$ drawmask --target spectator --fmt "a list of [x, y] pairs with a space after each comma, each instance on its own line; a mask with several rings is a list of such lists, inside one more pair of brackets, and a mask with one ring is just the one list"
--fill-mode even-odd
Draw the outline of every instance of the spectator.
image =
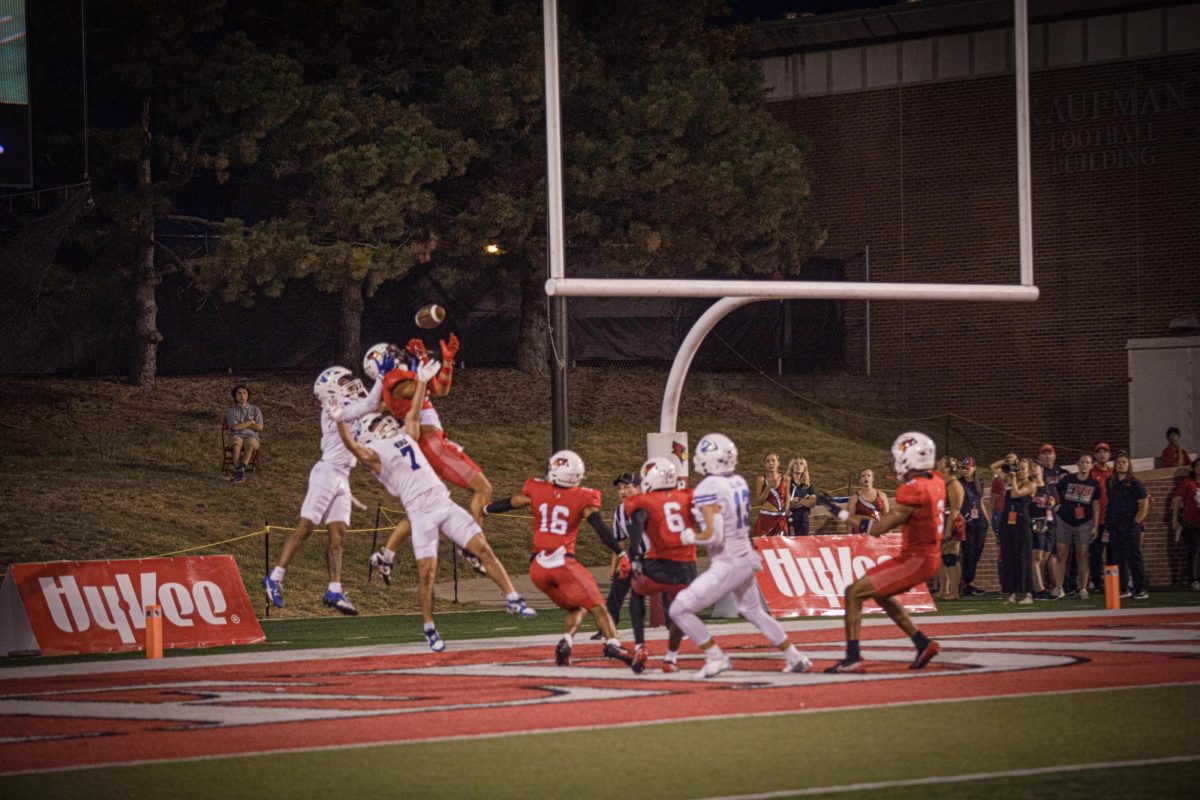
[[[623, 552], [628, 550], [629, 521], [624, 509], [624, 500], [640, 493], [638, 477], [634, 473], [624, 472], [612, 481], [617, 490], [618, 500], [612, 519], [612, 534]], [[613, 621], [614, 628], [619, 625], [620, 611], [630, 590], [632, 576], [621, 577], [619, 566], [620, 556], [614, 552], [610, 567], [610, 585], [606, 600], [606, 607]], [[603, 639], [603, 632], [598, 631], [591, 637], [594, 641]]]
[[1035, 599], [1045, 600], [1058, 598], [1045, 588], [1044, 573], [1047, 562], [1053, 550], [1053, 510], [1055, 503], [1056, 489], [1052, 489], [1046, 484], [1043, 464], [1039, 461], [1030, 464], [1030, 476], [1037, 488], [1031, 499], [1029, 510], [1032, 536], [1032, 559], [1033, 563], [1032, 578]]
[[768, 453], [764, 458], [764, 473], [757, 476], [755, 494], [753, 502], [759, 509], [753, 536], [779, 536], [787, 533], [787, 501], [790, 491], [790, 479], [780, 473], [780, 459], [776, 453]]
[[861, 471], [859, 476], [860, 488], [849, 496], [848, 507], [852, 514], [867, 517], [878, 520], [889, 511], [889, 503], [887, 495], [875, 488], [874, 483], [875, 477], [872, 469], [866, 468]]
[[1032, 604], [1032, 536], [1029, 513], [1030, 504], [1037, 487], [1031, 476], [1031, 461], [1027, 458], [1018, 459], [1016, 466], [1008, 463], [1006, 458], [991, 465], [993, 473], [998, 472], [1004, 476], [1006, 482], [1005, 499], [998, 536], [1000, 547], [1000, 571], [1001, 589], [1008, 603]]
[[997, 465], [1007, 465], [1011, 468], [1016, 468], [1018, 458], [1016, 452], [1008, 452], [1003, 460], [992, 465], [991, 471], [993, 476], [990, 492], [990, 500], [984, 501], [991, 504], [986, 508], [993, 531], [999, 536], [1003, 521], [1003, 516], [1008, 482], [1006, 470], [997, 469]]
[[1181, 467], [1187, 465], [1189, 458], [1188, 453], [1179, 443], [1181, 434], [1179, 429], [1173, 426], [1167, 429], [1166, 434], [1168, 441], [1166, 448], [1162, 451], [1161, 458], [1163, 468]]
[[943, 527], [944, 535], [941, 544], [941, 556], [942, 562], [936, 577], [938, 589], [937, 598], [943, 600], [957, 600], [960, 596], [959, 586], [962, 572], [961, 562], [962, 544], [966, 537], [966, 528], [961, 512], [965, 493], [959, 478], [959, 464], [956, 458], [944, 456], [937, 463], [937, 469], [945, 481], [946, 490], [945, 518]]
[[788, 474], [790, 485], [788, 497], [790, 513], [790, 532], [792, 536], [810, 535], [810, 513], [816, 502], [816, 499], [807, 462], [803, 457], [797, 456], [788, 463]]
[[1149, 498], [1144, 485], [1134, 474], [1128, 454], [1121, 450], [1117, 455], [1107, 489], [1108, 504], [1105, 516], [1109, 563], [1119, 565], [1122, 591], [1121, 597], [1129, 597], [1131, 584], [1133, 599], [1145, 599], [1149, 597], [1145, 580], [1145, 574], [1141, 548], [1142, 524], [1149, 511]]
[[1171, 500], [1171, 517], [1175, 534], [1175, 542], [1179, 543], [1181, 535], [1185, 543], [1187, 564], [1186, 581], [1191, 591], [1200, 591], [1200, 565], [1197, 560], [1200, 555], [1200, 474], [1200, 457], [1191, 462], [1189, 475], [1178, 484]]
[[982, 493], [978, 477], [975, 459], [968, 455], [961, 460], [959, 481], [964, 491], [963, 503], [960, 510], [966, 529], [966, 537], [962, 549], [962, 587], [959, 593], [963, 596], [977, 596], [987, 593], [973, 585], [978, 564], [986, 542], [986, 535], [989, 527], [982, 503]]
[[1091, 587], [1093, 591], [1103, 591], [1102, 581], [1105, 551], [1107, 539], [1105, 535], [1106, 527], [1107, 496], [1108, 482], [1113, 469], [1109, 461], [1111, 450], [1107, 443], [1101, 442], [1096, 445], [1093, 452], [1094, 462], [1091, 474], [1097, 481], [1100, 487], [1100, 515], [1097, 523], [1098, 533], [1090, 548]]
[[1047, 443], [1042, 445], [1039, 450], [1038, 461], [1042, 468], [1044, 484], [1057, 496], [1057, 482], [1063, 475], [1068, 474], [1068, 471], [1056, 465], [1056, 451], [1053, 445]]
[[254, 453], [260, 446], [259, 434], [263, 429], [263, 415], [258, 407], [249, 403], [249, 389], [244, 385], [238, 384], [230, 391], [235, 404], [226, 411], [226, 422], [231, 434], [231, 445], [233, 462], [235, 466], [232, 482], [241, 484], [245, 478], [245, 466], [249, 464]]
[[1078, 571], [1077, 585], [1079, 599], [1089, 600], [1089, 550], [1091, 543], [1097, 539], [1100, 514], [1100, 486], [1091, 473], [1094, 462], [1091, 455], [1086, 453], [1079, 456], [1076, 473], [1062, 476], [1057, 485], [1060, 501], [1055, 530], [1055, 556], [1053, 569], [1056, 586], [1055, 593], [1059, 598], [1064, 595], [1064, 582], [1070, 557], [1073, 550]]

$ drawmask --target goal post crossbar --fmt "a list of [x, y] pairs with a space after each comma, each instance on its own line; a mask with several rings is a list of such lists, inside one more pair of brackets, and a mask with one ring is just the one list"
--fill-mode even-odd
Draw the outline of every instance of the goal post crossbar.
[[549, 296], [594, 297], [751, 298], [765, 300], [776, 299], [887, 300], [985, 302], [1035, 302], [1039, 296], [1039, 288], [1033, 285], [914, 283], [884, 282], [782, 281], [667, 279], [552, 278], [545, 283], [545, 291]]

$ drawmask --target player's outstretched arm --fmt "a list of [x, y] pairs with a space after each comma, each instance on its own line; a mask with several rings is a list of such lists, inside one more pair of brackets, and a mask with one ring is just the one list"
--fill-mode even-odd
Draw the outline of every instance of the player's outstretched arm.
[[348, 450], [362, 463], [367, 465], [375, 474], [379, 474], [380, 464], [378, 454], [355, 440], [347, 428], [344, 417], [344, 410], [340, 407], [333, 407], [326, 410], [336, 422], [340, 438]]
[[507, 512], [519, 508], [527, 507], [531, 505], [531, 501], [529, 497], [523, 493], [519, 492], [510, 497], [495, 501], [484, 508], [484, 514], [487, 515]]
[[606, 547], [615, 554], [620, 555], [622, 552], [618, 541], [601, 517], [599, 508], [595, 506], [588, 506], [583, 509], [583, 515], [587, 521], [593, 528]]
[[377, 411], [381, 405], [383, 389], [383, 374], [376, 380], [370, 392], [366, 398], [352, 402], [345, 407], [344, 419], [352, 422], [369, 413]]
[[690, 528], [686, 529], [681, 536], [681, 543], [686, 544], [699, 544], [706, 545], [719, 543], [723, 537], [723, 527], [724, 519], [719, 504], [715, 502], [695, 507], [699, 511], [703, 521], [704, 531], [697, 532]]
[[421, 407], [424, 401], [428, 383], [436, 375], [440, 368], [439, 361], [427, 361], [417, 368], [416, 383], [412, 402], [405, 417], [404, 424], [406, 433], [415, 441], [420, 439], [420, 419]]
[[848, 521], [852, 530], [878, 537], [894, 529], [908, 520], [911, 515], [917, 510], [916, 506], [898, 504], [895, 508], [883, 515], [878, 521], [868, 516], [850, 514]]

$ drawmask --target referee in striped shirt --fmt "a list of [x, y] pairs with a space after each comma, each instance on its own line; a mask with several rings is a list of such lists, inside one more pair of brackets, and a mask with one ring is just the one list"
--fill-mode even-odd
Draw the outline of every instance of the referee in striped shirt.
[[[623, 507], [624, 500], [640, 492], [639, 481], [634, 473], [624, 472], [612, 481], [618, 492], [618, 503], [613, 514], [612, 531], [623, 551], [628, 550], [629, 522]], [[630, 591], [631, 577], [620, 577], [617, 570], [618, 556], [613, 554], [611, 566], [611, 581], [606, 603], [607, 608], [615, 626], [619, 624], [620, 612]], [[598, 632], [591, 637], [594, 640], [602, 639], [602, 635]]]

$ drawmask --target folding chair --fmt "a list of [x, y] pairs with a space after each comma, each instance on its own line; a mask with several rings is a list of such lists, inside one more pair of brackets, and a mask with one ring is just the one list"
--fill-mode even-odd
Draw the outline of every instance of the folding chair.
[[[219, 441], [222, 449], [222, 475], [227, 478], [231, 477], [235, 468], [232, 444], [232, 433], [229, 428], [226, 418], [222, 416], [221, 420]], [[259, 447], [254, 451], [246, 467], [247, 474], [254, 474], [263, 470], [261, 442]]]

